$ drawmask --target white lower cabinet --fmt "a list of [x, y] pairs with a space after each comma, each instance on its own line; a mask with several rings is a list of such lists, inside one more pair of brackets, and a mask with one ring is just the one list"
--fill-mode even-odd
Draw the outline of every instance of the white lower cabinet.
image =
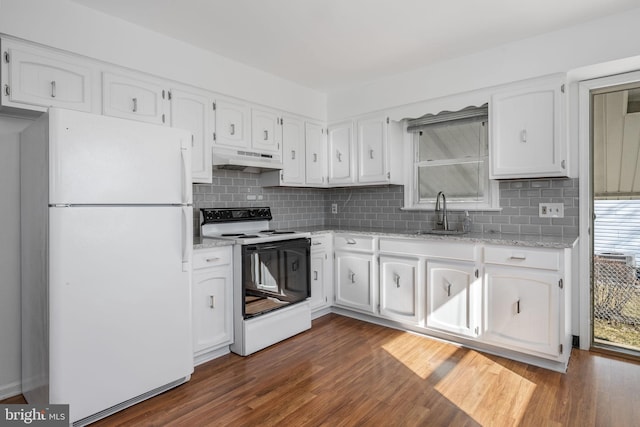
[[333, 269], [332, 244], [332, 234], [325, 234], [323, 235], [313, 235], [311, 239], [310, 263], [311, 267], [311, 291], [310, 304], [312, 313], [320, 310], [329, 308], [333, 300], [333, 284], [331, 280]]
[[374, 265], [374, 254], [349, 252], [336, 252], [335, 257], [335, 303], [340, 306], [355, 309], [370, 313], [375, 313], [374, 282], [374, 273], [373, 269]]
[[416, 324], [420, 322], [421, 310], [420, 304], [422, 293], [419, 281], [419, 258], [402, 257], [387, 255], [381, 255], [379, 259], [380, 267], [380, 303], [379, 314], [390, 319]]
[[217, 356], [210, 355], [217, 350], [224, 350], [222, 354], [228, 352], [228, 345], [233, 342], [233, 320], [232, 315], [233, 279], [231, 246], [198, 250], [194, 251], [192, 282], [192, 314], [194, 358], [196, 365]]
[[560, 316], [559, 295], [561, 280], [559, 273], [520, 268], [497, 266], [486, 266], [485, 271], [485, 311], [486, 323], [485, 340], [511, 349], [554, 357], [561, 356], [561, 348], [559, 320]]
[[427, 288], [426, 311], [426, 327], [469, 337], [476, 337], [480, 334], [481, 311], [481, 279], [478, 270], [474, 262], [442, 260], [427, 260]]

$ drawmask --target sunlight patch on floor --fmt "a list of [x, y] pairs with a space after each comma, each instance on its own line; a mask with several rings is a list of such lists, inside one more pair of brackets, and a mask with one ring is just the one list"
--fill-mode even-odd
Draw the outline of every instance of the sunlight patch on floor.
[[451, 370], [445, 377], [436, 384], [435, 389], [476, 421], [482, 425], [490, 425], [505, 426], [518, 425], [521, 421], [537, 385], [477, 352], [469, 351]]
[[403, 334], [385, 343], [382, 348], [418, 376], [423, 379], [427, 378], [457, 351], [460, 349], [452, 345], [448, 345], [435, 341], [425, 347], [425, 338], [408, 334]]

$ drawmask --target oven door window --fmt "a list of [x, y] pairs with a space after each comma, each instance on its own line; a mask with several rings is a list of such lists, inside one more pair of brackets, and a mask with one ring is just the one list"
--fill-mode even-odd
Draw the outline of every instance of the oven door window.
[[243, 311], [244, 318], [253, 317], [307, 299], [310, 295], [310, 270], [309, 266], [310, 244], [310, 239], [294, 239], [290, 240], [242, 246], [242, 281], [244, 298]]

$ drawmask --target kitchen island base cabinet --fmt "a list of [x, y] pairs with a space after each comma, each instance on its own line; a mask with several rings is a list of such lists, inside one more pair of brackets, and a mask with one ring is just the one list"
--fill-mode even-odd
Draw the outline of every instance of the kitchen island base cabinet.
[[232, 294], [233, 279], [231, 246], [218, 248], [194, 251], [192, 282], [192, 308], [194, 358], [195, 366], [224, 354], [229, 353], [229, 344], [233, 343]]
[[562, 280], [557, 273], [531, 270], [523, 271], [522, 269], [507, 267], [487, 266], [485, 271], [486, 329], [484, 336], [485, 341], [516, 350], [555, 358], [561, 355], [560, 343], [559, 306], [559, 293]]
[[478, 270], [473, 262], [468, 262], [441, 260], [435, 261], [427, 260], [427, 304], [426, 327], [469, 337], [477, 337], [480, 331], [481, 293], [481, 281]]
[[380, 315], [390, 319], [413, 324], [418, 324], [421, 316], [420, 303], [422, 293], [419, 283], [419, 260], [415, 258], [381, 255], [379, 259], [380, 263]]

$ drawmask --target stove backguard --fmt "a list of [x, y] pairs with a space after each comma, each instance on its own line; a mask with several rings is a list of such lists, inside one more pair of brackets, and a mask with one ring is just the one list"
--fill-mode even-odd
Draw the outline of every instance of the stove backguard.
[[244, 298], [243, 311], [243, 319], [251, 318], [307, 299], [310, 295], [310, 238], [298, 238], [289, 240], [243, 245], [242, 249], [242, 289]]

